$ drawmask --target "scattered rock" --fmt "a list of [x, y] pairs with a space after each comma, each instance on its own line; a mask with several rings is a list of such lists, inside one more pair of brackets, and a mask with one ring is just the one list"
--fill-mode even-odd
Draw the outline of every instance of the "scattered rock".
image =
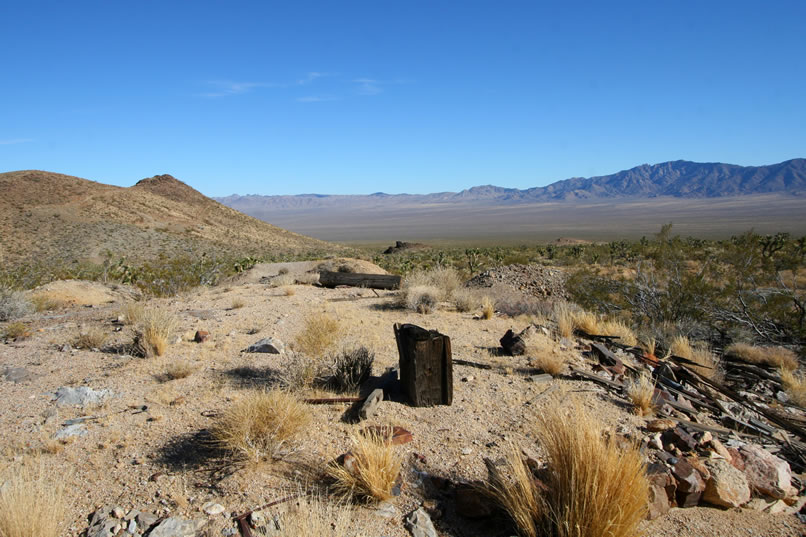
[[649, 484], [649, 499], [647, 513], [647, 519], [652, 520], [661, 516], [667, 513], [675, 502], [675, 496], [676, 488], [675, 481], [669, 470], [665, 465], [658, 463], [652, 463], [647, 468], [647, 477]]
[[145, 513], [141, 512], [136, 515], [134, 519], [139, 527], [145, 531], [156, 523], [159, 518], [155, 515], [150, 513]]
[[791, 483], [791, 471], [788, 463], [758, 446], [748, 443], [739, 450], [744, 461], [745, 473], [751, 488], [756, 491], [776, 499], [783, 499], [790, 495]]
[[362, 430], [362, 435], [373, 434], [379, 437], [389, 439], [389, 443], [392, 445], [399, 445], [411, 442], [413, 439], [413, 434], [401, 426], [371, 426]]
[[266, 519], [265, 514], [261, 511], [253, 511], [249, 516], [249, 521], [252, 526], [256, 528], [263, 527], [266, 523]]
[[94, 390], [88, 387], [83, 386], [76, 388], [66, 387], [62, 386], [54, 394], [54, 399], [57, 405], [64, 406], [78, 406], [97, 405], [102, 403], [112, 396], [112, 392], [106, 389], [98, 390]]
[[548, 268], [538, 264], [522, 265], [514, 264], [487, 270], [474, 277], [466, 283], [466, 287], [477, 288], [506, 287], [524, 294], [540, 298], [552, 297], [558, 299], [568, 298], [565, 286], [565, 276], [562, 270]]
[[31, 372], [24, 368], [20, 367], [16, 367], [12, 368], [4, 368], [2, 375], [4, 379], [10, 382], [17, 383], [24, 382], [30, 380], [35, 377]]
[[748, 502], [751, 497], [751, 492], [745, 475], [730, 464], [726, 459], [713, 459], [704, 463], [710, 471], [710, 475], [706, 482], [706, 487], [702, 500], [713, 505], [729, 508], [738, 507]]
[[358, 410], [358, 416], [360, 420], [364, 420], [374, 415], [377, 411], [378, 407], [384, 396], [383, 390], [379, 388], [372, 391]]
[[169, 517], [152, 529], [149, 535], [151, 537], [194, 537], [199, 530], [206, 524], [206, 520], [200, 519], [187, 520], [179, 517]]
[[405, 521], [406, 525], [413, 537], [438, 537], [436, 530], [427, 512], [423, 508], [419, 508], [407, 516]]
[[194, 336], [194, 341], [198, 343], [202, 343], [206, 341], [210, 338], [210, 333], [207, 331], [201, 330], [197, 330]]
[[262, 339], [248, 347], [244, 352], [253, 353], [262, 353], [279, 354], [284, 352], [284, 346], [282, 342], [277, 339], [271, 337]]
[[526, 343], [520, 335], [513, 332], [510, 328], [501, 339], [499, 342], [504, 351], [512, 356], [523, 355], [526, 349]]
[[697, 442], [695, 438], [679, 426], [672, 429], [667, 429], [662, 434], [662, 438], [664, 445], [670, 444], [684, 452], [690, 452], [695, 450], [697, 446]]
[[209, 515], [213, 516], [221, 514], [225, 511], [225, 507], [218, 503], [212, 502], [208, 502], [202, 505], [202, 511]]
[[379, 504], [375, 511], [376, 515], [386, 519], [391, 519], [396, 518], [399, 514], [398, 509], [392, 503], [388, 502], [384, 502]]
[[675, 479], [677, 487], [676, 496], [677, 503], [679, 507], [691, 507], [696, 506], [699, 502], [705, 489], [705, 482], [699, 472], [690, 464], [684, 459], [680, 459], [672, 468], [672, 474]]
[[52, 437], [57, 440], [62, 440], [73, 437], [77, 437], [86, 436], [88, 432], [83, 424], [79, 423], [71, 424], [57, 431]]
[[532, 375], [526, 378], [527, 381], [539, 384], [540, 383], [549, 382], [553, 380], [553, 376], [547, 373], [542, 373], [544, 374]]
[[648, 431], [653, 432], [662, 432], [670, 429], [674, 429], [677, 425], [677, 423], [675, 420], [667, 419], [656, 419], [648, 422], [646, 427]]

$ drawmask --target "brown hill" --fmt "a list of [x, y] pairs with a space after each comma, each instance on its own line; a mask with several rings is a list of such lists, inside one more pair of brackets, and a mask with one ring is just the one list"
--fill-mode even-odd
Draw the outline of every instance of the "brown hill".
[[146, 259], [183, 252], [219, 254], [256, 255], [271, 253], [300, 253], [312, 251], [337, 251], [340, 247], [284, 230], [220, 204], [169, 175], [161, 175], [143, 180], [128, 188], [114, 186], [56, 173], [28, 170], [0, 174], [0, 263], [14, 265], [33, 262], [57, 262], [100, 261], [108, 253], [133, 259]]

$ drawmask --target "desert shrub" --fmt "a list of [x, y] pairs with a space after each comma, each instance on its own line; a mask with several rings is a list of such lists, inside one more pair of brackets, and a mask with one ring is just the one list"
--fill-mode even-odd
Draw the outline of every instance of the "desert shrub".
[[482, 298], [481, 308], [482, 306], [482, 318], [486, 320], [492, 319], [494, 315], [494, 305], [492, 301], [489, 297], [486, 296]]
[[33, 303], [34, 307], [37, 312], [58, 310], [66, 308], [70, 306], [72, 302], [61, 297], [55, 296], [45, 291], [41, 291], [31, 296], [31, 302]]
[[145, 308], [143, 304], [139, 302], [128, 302], [121, 310], [120, 314], [123, 318], [125, 323], [129, 325], [137, 325], [143, 317], [145, 310]]
[[73, 342], [73, 346], [80, 349], [100, 349], [108, 339], [108, 333], [100, 327], [91, 327], [85, 331], [81, 331], [76, 337]]
[[63, 476], [49, 476], [43, 466], [33, 470], [29, 465], [22, 465], [8, 469], [3, 479], [4, 483], [0, 490], [0, 537], [59, 537], [65, 529], [63, 525], [67, 514], [67, 503]]
[[157, 356], [162, 356], [167, 349], [171, 338], [177, 327], [178, 322], [173, 313], [161, 308], [145, 308], [142, 313], [137, 323], [134, 345], [134, 350], [136, 354], [146, 357]]
[[280, 275], [284, 275], [289, 273], [289, 269], [287, 267], [283, 267], [278, 270], [278, 274]]
[[802, 407], [806, 407], [806, 377], [801, 373], [796, 373], [791, 370], [781, 368], [780, 373], [782, 382], [786, 392], [795, 404]]
[[280, 450], [301, 431], [311, 420], [310, 408], [290, 393], [278, 389], [266, 392], [257, 392], [246, 395], [224, 411], [212, 429], [212, 434], [219, 447], [239, 457], [255, 462], [266, 461], [279, 455]]
[[297, 282], [294, 276], [286, 272], [287, 273], [280, 274], [271, 279], [271, 286], [276, 288], [279, 287], [283, 287], [293, 285]]
[[785, 369], [792, 371], [798, 368], [798, 364], [797, 355], [787, 348], [778, 346], [756, 346], [743, 343], [734, 343], [725, 349], [725, 354], [751, 364], [762, 364]]
[[375, 356], [373, 352], [362, 346], [350, 350], [346, 350], [335, 357], [332, 367], [332, 374], [328, 383], [331, 388], [340, 392], [352, 391], [358, 389], [371, 375]]
[[318, 283], [319, 279], [319, 273], [313, 272], [308, 272], [304, 273], [298, 274], [295, 276], [296, 283], [303, 285], [312, 285]]
[[404, 278], [401, 284], [401, 289], [405, 292], [406, 289], [414, 287], [430, 287], [438, 290], [438, 301], [447, 300], [461, 285], [461, 280], [457, 271], [451, 267], [439, 267], [435, 269], [415, 271]]
[[393, 446], [386, 436], [372, 432], [364, 435], [358, 435], [353, 438], [353, 446], [349, 453], [349, 460], [339, 461], [335, 460], [330, 462], [326, 468], [326, 473], [332, 482], [331, 487], [336, 494], [346, 499], [356, 499], [367, 502], [384, 501], [392, 497], [392, 489], [400, 473], [402, 464], [402, 457], [395, 452]]
[[169, 363], [164, 373], [164, 378], [167, 380], [178, 380], [189, 376], [197, 369], [191, 363], [185, 360], [177, 360]]
[[305, 319], [303, 328], [297, 335], [295, 339], [295, 350], [311, 358], [321, 358], [331, 348], [336, 344], [339, 333], [341, 329], [341, 325], [339, 321], [327, 313], [320, 312], [312, 314]]
[[416, 286], [407, 288], [402, 291], [406, 307], [411, 310], [424, 314], [429, 314], [435, 310], [439, 302], [439, 297], [443, 294], [438, 288], [431, 286]]
[[538, 440], [546, 455], [548, 467], [541, 476], [547, 492], [542, 492], [529, 469], [516, 450], [512, 449], [507, 465], [508, 472], [496, 472], [491, 475], [491, 491], [516, 524], [521, 534], [531, 537], [544, 534], [562, 537], [631, 537], [639, 535], [638, 527], [645, 515], [648, 498], [648, 488], [643, 458], [637, 446], [621, 449], [613, 437], [605, 437], [601, 425], [579, 406], [575, 407], [571, 413], [563, 410], [560, 400], [555, 400], [541, 416], [537, 426]]
[[636, 413], [640, 416], [645, 416], [652, 415], [655, 411], [653, 398], [654, 398], [655, 383], [648, 374], [642, 374], [628, 382], [626, 389], [626, 393], [627, 397], [632, 404]]
[[0, 287], [0, 322], [15, 320], [29, 313], [34, 309], [31, 303], [22, 292], [4, 287]]
[[14, 322], [7, 324], [3, 331], [3, 335], [4, 339], [13, 340], [18, 340], [25, 339], [31, 336], [30, 327], [24, 323], [20, 322]]
[[455, 306], [457, 311], [462, 312], [467, 312], [473, 310], [480, 305], [480, 300], [477, 293], [469, 289], [461, 288], [455, 290], [451, 296], [451, 299]]
[[317, 357], [310, 357], [297, 352], [293, 352], [288, 353], [290, 360], [282, 370], [278, 372], [277, 377], [278, 382], [285, 388], [290, 391], [295, 391], [304, 390], [312, 387], [316, 383], [318, 384], [325, 383], [327, 378], [327, 367], [323, 360]]

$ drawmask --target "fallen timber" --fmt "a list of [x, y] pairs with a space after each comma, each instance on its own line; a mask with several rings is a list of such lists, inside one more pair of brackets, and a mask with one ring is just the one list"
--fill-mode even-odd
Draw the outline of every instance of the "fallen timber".
[[320, 273], [319, 282], [322, 286], [327, 287], [347, 286], [390, 290], [400, 288], [401, 276], [395, 275], [388, 275], [324, 271]]

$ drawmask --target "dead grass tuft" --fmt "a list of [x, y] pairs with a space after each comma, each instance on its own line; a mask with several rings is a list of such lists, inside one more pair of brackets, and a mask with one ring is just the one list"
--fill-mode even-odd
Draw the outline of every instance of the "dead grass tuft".
[[67, 308], [74, 303], [62, 297], [52, 295], [46, 291], [41, 291], [31, 297], [31, 300], [37, 312], [48, 311], [52, 311]]
[[353, 447], [349, 454], [351, 458], [344, 464], [334, 460], [326, 466], [326, 473], [332, 482], [332, 490], [338, 495], [346, 499], [356, 499], [367, 502], [384, 501], [392, 497], [392, 489], [400, 473], [402, 465], [402, 457], [395, 452], [393, 447], [386, 437], [373, 432], [365, 435], [357, 435], [353, 437]]
[[120, 315], [122, 315], [126, 324], [131, 325], [136, 325], [140, 323], [145, 313], [145, 308], [143, 304], [139, 302], [128, 302], [121, 310]]
[[573, 314], [574, 329], [579, 329], [591, 335], [602, 335], [602, 328], [598, 316], [588, 311], [578, 311]]
[[619, 343], [630, 346], [638, 346], [638, 339], [631, 327], [621, 320], [609, 320], [601, 323], [599, 327], [601, 334], [599, 335], [613, 336], [617, 336]]
[[67, 512], [67, 503], [63, 478], [52, 479], [40, 463], [38, 469], [33, 469], [28, 465], [23, 465], [8, 470], [4, 480], [5, 482], [0, 490], [0, 537], [60, 537]]
[[692, 370], [707, 378], [719, 380], [722, 375], [718, 358], [706, 347], [692, 345], [689, 339], [685, 336], [679, 335], [674, 338], [671, 343], [668, 351], [673, 355], [688, 359], [697, 364], [690, 366]]
[[284, 292], [285, 296], [292, 296], [296, 294], [296, 291], [294, 287], [289, 286], [284, 288]]
[[733, 343], [725, 350], [725, 354], [751, 364], [762, 364], [793, 371], [799, 367], [797, 356], [793, 351], [784, 347], [776, 346], [755, 346], [743, 343]]
[[231, 304], [230, 309], [233, 310], [242, 308], [246, 305], [245, 304], [241, 299], [235, 299]]
[[550, 337], [542, 333], [538, 332], [528, 336], [526, 340], [528, 354], [532, 357], [530, 361], [531, 365], [540, 369], [546, 373], [553, 375], [557, 375], [563, 372], [567, 364], [573, 353], [562, 349], [558, 343]]
[[463, 288], [459, 288], [454, 291], [451, 297], [451, 299], [455, 306], [457, 311], [462, 312], [468, 312], [473, 310], [479, 306], [480, 300], [477, 293], [472, 290]]
[[461, 280], [457, 271], [451, 267], [440, 267], [424, 271], [421, 270], [413, 272], [404, 278], [401, 284], [401, 288], [404, 292], [408, 289], [414, 287], [431, 287], [438, 290], [438, 301], [448, 300], [451, 295], [461, 286]]
[[367, 522], [357, 513], [345, 503], [332, 503], [317, 495], [307, 496], [300, 493], [300, 497], [282, 517], [282, 536], [287, 537], [310, 537], [314, 536], [331, 537], [363, 537], [367, 534], [358, 526]]
[[573, 313], [569, 305], [564, 302], [558, 302], [554, 308], [554, 318], [558, 328], [558, 332], [561, 337], [569, 338], [573, 336], [575, 326]]
[[337, 343], [337, 337], [341, 329], [341, 325], [337, 319], [326, 313], [321, 312], [312, 314], [305, 319], [305, 323], [303, 328], [297, 335], [295, 341], [295, 350], [311, 358], [320, 358]]
[[655, 383], [648, 374], [643, 373], [631, 381], [627, 386], [627, 396], [639, 416], [649, 416], [653, 414], [655, 410], [654, 399]]
[[164, 378], [168, 380], [176, 380], [188, 377], [196, 371], [196, 366], [185, 360], [177, 360], [171, 362], [166, 368], [164, 374]]
[[483, 296], [481, 305], [482, 307], [482, 311], [481, 318], [487, 320], [492, 319], [494, 315], [494, 305], [492, 301], [488, 296]]
[[438, 288], [431, 286], [414, 286], [409, 287], [402, 291], [402, 297], [407, 308], [422, 314], [428, 314], [434, 311], [437, 307], [439, 302], [439, 297], [443, 294]]
[[787, 369], [781, 368], [780, 371], [781, 379], [786, 392], [795, 404], [801, 407], [806, 407], [806, 377], [801, 373], [796, 373]]
[[254, 462], [268, 461], [278, 456], [281, 449], [287, 442], [295, 437], [311, 420], [310, 408], [292, 394], [279, 389], [266, 392], [256, 392], [245, 396], [224, 411], [212, 430], [213, 436], [220, 447], [235, 455]]
[[512, 473], [510, 477], [494, 476], [491, 489], [498, 501], [510, 515], [522, 534], [531, 537], [544, 534], [562, 537], [633, 537], [638, 535], [638, 527], [645, 515], [648, 498], [648, 484], [645, 476], [644, 461], [636, 445], [622, 450], [612, 437], [605, 437], [601, 425], [580, 406], [574, 406], [571, 412], [563, 411], [561, 401], [558, 399], [548, 406], [537, 425], [537, 434], [547, 458], [548, 466], [543, 479], [547, 492], [542, 493], [517, 451], [513, 449], [509, 457], [508, 467]]
[[80, 332], [73, 342], [73, 346], [79, 349], [99, 349], [104, 345], [108, 338], [108, 333], [100, 327], [92, 327], [84, 331]]
[[20, 322], [14, 322], [7, 324], [3, 331], [3, 338], [9, 340], [20, 340], [25, 339], [31, 336], [31, 332], [30, 328], [27, 324]]
[[137, 353], [146, 357], [159, 356], [163, 356], [169, 344], [170, 339], [175, 331], [178, 323], [176, 317], [170, 312], [164, 309], [154, 308], [145, 308], [139, 316], [134, 345]]
[[270, 283], [272, 287], [284, 287], [296, 284], [296, 280], [294, 276], [286, 272], [278, 275], [273, 278]]

